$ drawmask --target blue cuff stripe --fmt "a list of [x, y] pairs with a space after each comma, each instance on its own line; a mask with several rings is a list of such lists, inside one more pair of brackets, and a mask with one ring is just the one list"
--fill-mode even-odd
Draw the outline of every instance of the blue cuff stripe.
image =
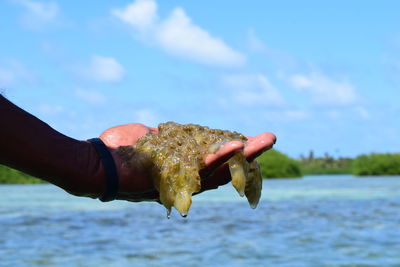
[[93, 144], [100, 157], [102, 161], [106, 176], [106, 191], [104, 195], [98, 200], [105, 202], [111, 201], [116, 199], [119, 188], [118, 176], [115, 163], [112, 156], [110, 152], [103, 142], [100, 138], [94, 138], [87, 140], [92, 144]]

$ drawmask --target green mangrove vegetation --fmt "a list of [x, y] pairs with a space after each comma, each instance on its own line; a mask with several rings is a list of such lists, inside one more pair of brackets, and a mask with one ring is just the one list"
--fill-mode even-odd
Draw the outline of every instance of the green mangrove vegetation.
[[3, 165], [0, 165], [0, 184], [25, 184], [40, 183], [44, 183], [44, 181], [37, 178], [31, 176], [25, 173], [8, 167]]
[[352, 167], [352, 173], [359, 176], [376, 175], [400, 175], [400, 153], [396, 153], [390, 154], [389, 153], [381, 154], [373, 153], [368, 155], [361, 155], [355, 158]]
[[352, 165], [353, 159], [344, 157], [335, 158], [327, 153], [322, 157], [315, 157], [313, 151], [310, 151], [307, 157], [301, 156], [300, 157], [299, 161], [303, 175], [311, 175], [334, 174], [352, 174]]
[[355, 158], [342, 158], [344, 157], [335, 158], [326, 153], [323, 157], [315, 157], [311, 150], [307, 157], [301, 156], [299, 161], [303, 175], [324, 174], [352, 174], [356, 176], [367, 176], [378, 175], [382, 176], [393, 175], [400, 175], [400, 153], [373, 153], [366, 155], [367, 154], [360, 155]]
[[293, 178], [302, 176], [301, 170], [299, 162], [280, 152], [274, 149], [273, 149], [264, 153], [257, 158], [260, 164], [262, 176], [265, 178]]

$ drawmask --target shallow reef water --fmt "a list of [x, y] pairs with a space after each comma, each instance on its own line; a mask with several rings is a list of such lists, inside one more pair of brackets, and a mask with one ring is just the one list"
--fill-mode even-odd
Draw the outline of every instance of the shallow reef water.
[[400, 177], [386, 178], [356, 178], [349, 176], [312, 176], [299, 179], [264, 180], [262, 196], [258, 208], [254, 210], [249, 207], [230, 185], [194, 196], [190, 217], [182, 218], [175, 210], [170, 220], [166, 219], [163, 205], [155, 203], [131, 203], [124, 201], [105, 203], [90, 199], [74, 197], [51, 185], [0, 185], [0, 266], [158, 266], [172, 264], [179, 266], [391, 266], [400, 266]]

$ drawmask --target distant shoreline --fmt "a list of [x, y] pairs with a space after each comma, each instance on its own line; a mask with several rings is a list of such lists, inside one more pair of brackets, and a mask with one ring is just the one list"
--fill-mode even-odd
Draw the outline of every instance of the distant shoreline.
[[[301, 156], [300, 159], [293, 159], [285, 154], [274, 149], [272, 149], [257, 158], [260, 164], [262, 175], [265, 179], [299, 178], [305, 175], [334, 175], [347, 174], [359, 177], [373, 176], [376, 177], [388, 177], [400, 175], [400, 153], [389, 153], [383, 154], [373, 153], [366, 155], [361, 155], [354, 158], [334, 158], [326, 153], [324, 157], [314, 157], [311, 150], [307, 157]], [[0, 184], [39, 184], [47, 182], [22, 172], [0, 164]]]

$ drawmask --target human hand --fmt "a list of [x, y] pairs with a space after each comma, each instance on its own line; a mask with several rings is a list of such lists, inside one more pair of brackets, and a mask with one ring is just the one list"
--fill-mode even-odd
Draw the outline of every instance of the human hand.
[[[217, 188], [222, 185], [226, 184], [231, 181], [231, 177], [228, 164], [225, 162], [230, 158], [221, 158], [221, 161], [217, 162], [217, 164], [213, 165], [205, 169], [200, 171], [200, 174], [203, 179], [201, 192], [208, 190]], [[247, 141], [245, 147], [244, 145], [243, 153], [247, 161], [250, 162], [252, 161], [266, 151], [272, 148], [276, 141], [276, 136], [271, 133], [265, 132], [253, 137], [247, 136]], [[214, 155], [210, 155], [206, 157], [206, 167], [207, 165], [207, 161]]]
[[[148, 133], [156, 133], [158, 129], [145, 126], [146, 125], [135, 123], [113, 127], [103, 132], [100, 137], [109, 149], [114, 159], [119, 177], [119, 192], [117, 198], [131, 201], [154, 200], [158, 200], [159, 195], [154, 186], [150, 174], [150, 170], [145, 170], [129, 164], [124, 164], [124, 161], [117, 152], [118, 147], [123, 146], [131, 146], [136, 144], [139, 138]], [[235, 154], [240, 151], [244, 151], [245, 158], [250, 161], [272, 147], [277, 138], [271, 133], [264, 133], [253, 137], [249, 137], [246, 146], [240, 141], [232, 141], [225, 144], [214, 154], [207, 155], [204, 160], [205, 164], [205, 168], [200, 171], [200, 176], [203, 178], [201, 191], [217, 188], [220, 185], [230, 182], [230, 174], [227, 164], [223, 164]]]

